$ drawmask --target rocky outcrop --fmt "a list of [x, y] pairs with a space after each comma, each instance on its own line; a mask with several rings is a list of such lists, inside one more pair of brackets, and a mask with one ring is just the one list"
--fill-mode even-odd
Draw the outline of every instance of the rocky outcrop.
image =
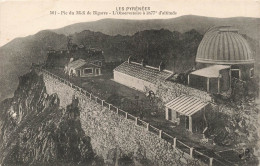
[[13, 98], [5, 100], [0, 106], [0, 164], [5, 165], [62, 165], [67, 164], [72, 165], [81, 163], [86, 164], [94, 163], [98, 165], [103, 164], [102, 160], [96, 159], [90, 143], [90, 137], [87, 137], [81, 127], [81, 123], [79, 118], [80, 114], [80, 110], [77, 106], [77, 101], [71, 101], [69, 105], [64, 108], [60, 108], [60, 100], [58, 94], [47, 94], [43, 78], [33, 71], [19, 78], [19, 85], [15, 93]]

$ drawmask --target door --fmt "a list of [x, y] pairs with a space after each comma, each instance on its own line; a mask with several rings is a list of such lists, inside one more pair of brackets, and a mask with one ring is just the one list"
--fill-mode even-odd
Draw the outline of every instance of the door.
[[79, 76], [80, 76], [80, 70], [76, 70], [76, 75]]
[[97, 67], [96, 71], [96, 75], [100, 75], [99, 69]]
[[172, 118], [172, 110], [170, 109], [168, 109], [168, 120], [170, 120], [171, 122]]
[[189, 128], [189, 118], [188, 117], [184, 115], [180, 115], [180, 125], [184, 127], [184, 128], [188, 130]]

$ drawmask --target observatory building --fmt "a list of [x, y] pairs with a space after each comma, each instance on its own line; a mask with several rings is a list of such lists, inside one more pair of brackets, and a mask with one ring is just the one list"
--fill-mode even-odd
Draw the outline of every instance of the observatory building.
[[208, 30], [205, 34], [198, 48], [196, 56], [196, 68], [197, 70], [189, 74], [188, 82], [192, 86], [206, 90], [212, 93], [220, 93], [228, 90], [231, 83], [232, 77], [242, 80], [247, 80], [253, 77], [254, 73], [254, 61], [252, 51], [247, 41], [242, 35], [238, 33], [238, 29], [236, 29], [230, 26], [221, 26], [219, 27], [214, 27]]
[[[133, 62], [129, 59], [114, 69], [114, 80], [119, 83], [144, 92], [148, 89], [156, 93], [161, 90], [161, 95], [172, 95], [176, 93], [178, 88], [185, 89], [181, 94], [165, 104], [165, 115], [166, 119], [178, 125], [182, 125], [191, 132], [203, 132], [207, 126], [207, 124], [204, 118], [206, 111], [211, 108], [208, 102], [195, 95], [186, 94], [187, 92], [197, 90], [196, 93], [200, 94], [215, 94], [228, 95], [231, 89], [232, 77], [245, 81], [253, 77], [254, 73], [254, 61], [251, 49], [245, 38], [237, 32], [239, 31], [229, 26], [222, 26], [220, 27], [213, 27], [206, 32], [198, 48], [196, 58], [196, 70], [195, 70], [188, 74], [188, 86], [177, 83], [172, 81], [171, 78], [174, 77], [174, 73], [164, 69], [161, 65], [157, 68], [140, 63]], [[162, 87], [159, 87], [158, 83], [168, 82], [165, 92]], [[171, 94], [166, 92], [173, 90]]]

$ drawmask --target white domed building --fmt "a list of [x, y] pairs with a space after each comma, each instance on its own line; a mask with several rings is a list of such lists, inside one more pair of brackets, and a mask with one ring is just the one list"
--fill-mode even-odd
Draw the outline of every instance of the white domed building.
[[208, 30], [205, 34], [198, 48], [196, 58], [196, 71], [192, 72], [189, 76], [188, 81], [190, 85], [195, 87], [207, 90], [209, 92], [216, 93], [220, 93], [226, 91], [230, 88], [231, 80], [232, 77], [243, 80], [247, 80], [253, 77], [254, 73], [254, 60], [251, 48], [245, 38], [240, 34], [239, 34], [238, 30], [230, 26], [220, 26], [218, 27], [214, 27]]

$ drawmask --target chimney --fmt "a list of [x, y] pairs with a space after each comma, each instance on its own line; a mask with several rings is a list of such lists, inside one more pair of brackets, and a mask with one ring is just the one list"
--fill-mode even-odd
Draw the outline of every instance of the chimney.
[[145, 63], [144, 59], [142, 59], [141, 64], [144, 68], [146, 64]]
[[131, 62], [131, 56], [129, 56], [128, 61], [129, 65]]
[[160, 62], [159, 69], [159, 71], [163, 71], [164, 70], [164, 66], [163, 62]]

